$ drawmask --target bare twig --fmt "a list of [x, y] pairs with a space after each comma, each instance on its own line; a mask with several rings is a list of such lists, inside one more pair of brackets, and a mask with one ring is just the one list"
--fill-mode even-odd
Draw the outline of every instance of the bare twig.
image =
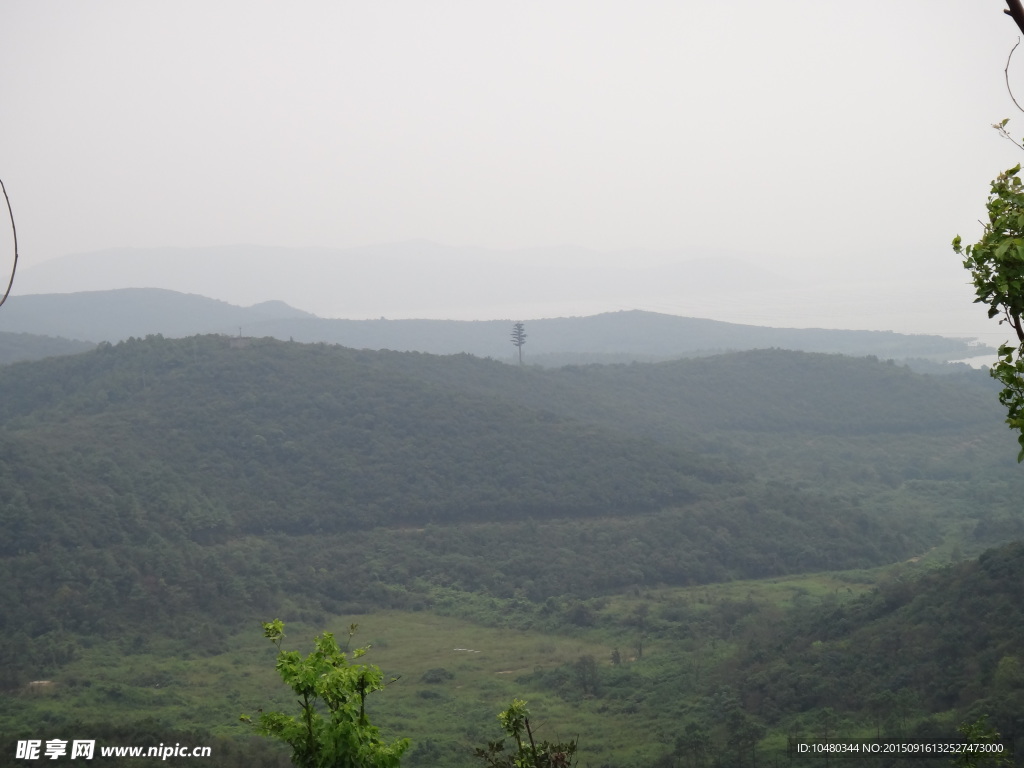
[[0, 306], [6, 301], [13, 285], [18, 259], [18, 249], [15, 223], [11, 206], [5, 187], [0, 179], [0, 188], [3, 192], [9, 212], [14, 243], [14, 256], [11, 274], [9, 282], [5, 292], [2, 298], [0, 298]]
[[1024, 112], [1024, 108], [1018, 103], [1012, 91], [1010, 84], [1008, 71], [1013, 54], [1022, 41], [1018, 36], [1017, 41], [1009, 53], [1006, 65], [1004, 69], [1004, 75], [1007, 88], [1012, 101], [1019, 110]]
[[1024, 149], [1024, 143], [1019, 142], [1010, 135], [1005, 126], [1008, 120], [1005, 120], [1000, 123], [994, 124], [991, 126], [998, 131], [1002, 137], [1010, 141], [1019, 148]]

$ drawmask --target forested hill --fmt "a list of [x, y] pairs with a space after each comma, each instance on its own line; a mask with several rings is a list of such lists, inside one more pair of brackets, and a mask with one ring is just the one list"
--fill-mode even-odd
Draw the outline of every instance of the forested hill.
[[[984, 552], [979, 558], [935, 570], [916, 580], [894, 576], [874, 592], [848, 603], [828, 599], [820, 606], [792, 612], [776, 625], [770, 662], [764, 645], [753, 638], [737, 660], [733, 681], [759, 716], [772, 723], [781, 712], [822, 707], [861, 712], [880, 723], [897, 718], [907, 720], [918, 712], [942, 712], [971, 705], [974, 712], [993, 716], [1004, 734], [1020, 736], [1024, 723], [1024, 570], [1024, 541]], [[761, 616], [762, 630], [769, 617]]]
[[62, 338], [43, 335], [24, 333], [10, 333], [0, 332], [0, 364], [29, 360], [36, 360], [53, 356], [76, 354], [90, 349], [96, 345], [91, 343]]
[[966, 552], [1020, 535], [1020, 482], [1009, 444], [1005, 466], [992, 458], [1011, 440], [987, 378], [926, 377], [876, 360], [770, 350], [659, 364], [530, 369], [464, 355], [446, 357], [222, 336], [153, 338], [102, 345], [82, 354], [0, 367], [0, 373], [0, 628], [0, 689], [51, 674], [93, 636], [119, 636], [140, 626], [175, 634], [201, 632], [214, 647], [226, 630], [268, 615], [434, 607], [454, 591], [497, 600], [576, 601], [615, 591], [890, 564], [927, 552], [954, 530]]
[[792, 434], [858, 435], [931, 432], [964, 429], [993, 429], [1003, 418], [990, 377], [984, 371], [966, 371], [953, 377], [923, 376], [890, 361], [769, 349], [650, 364], [568, 366], [549, 371], [529, 367], [510, 377], [502, 366], [462, 356], [449, 358], [381, 352], [376, 364], [452, 388], [511, 399], [526, 406], [551, 410], [583, 420], [608, 424], [624, 430], [664, 436], [701, 435], [711, 430]]
[[[445, 654], [457, 682], [445, 690], [398, 666], [409, 686], [398, 712], [445, 711], [420, 732], [439, 739], [434, 723], [450, 718], [452, 743], [465, 741], [468, 713], [488, 712], [497, 675], [530, 696], [577, 695], [583, 661], [590, 657], [597, 681], [567, 707], [594, 718], [591, 732], [616, 727], [650, 736], [683, 762], [693, 724], [729, 744], [738, 721], [786, 735], [844, 718], [851, 735], [925, 720], [924, 715], [977, 706], [1013, 726], [1021, 701], [1021, 547], [1003, 547], [972, 561], [985, 547], [1022, 538], [1024, 479], [991, 382], [982, 372], [931, 378], [879, 360], [778, 350], [753, 351], [654, 364], [530, 368], [464, 355], [446, 357], [226, 336], [167, 339], [154, 335], [67, 356], [0, 366], [0, 689], [0, 737], [29, 738], [53, 704], [55, 729], [86, 711], [115, 723], [150, 711], [213, 728], [237, 721], [244, 688], [260, 676], [234, 639], [276, 615], [316, 632], [353, 619], [380, 624], [401, 613], [409, 634], [372, 631], [395, 646], [420, 643], [420, 617], [564, 634], [591, 656], [523, 663], [517, 651], [474, 678]], [[56, 681], [52, 699], [18, 694], [36, 680]], [[855, 596], [882, 577], [868, 568], [885, 565], [894, 575], [874, 593]], [[198, 709], [214, 688], [224, 691], [220, 704]], [[616, 665], [595, 660], [633, 646]], [[453, 764], [424, 751], [418, 765]], [[445, 649], [476, 647], [453, 635]], [[218, 683], [192, 687], [208, 669]], [[456, 695], [482, 687], [455, 710]]]
[[214, 508], [236, 507], [228, 517], [239, 530], [308, 530], [536, 515], [627, 514], [692, 501], [713, 485], [738, 482], [752, 474], [706, 452], [728, 449], [731, 433], [783, 436], [903, 436], [963, 442], [1002, 432], [1000, 411], [987, 377], [980, 373], [960, 378], [920, 376], [902, 367], [870, 360], [769, 350], [658, 364], [521, 369], [465, 355], [448, 357], [212, 336], [178, 340], [155, 337], [109, 345], [81, 355], [10, 366], [0, 371], [0, 420], [6, 436], [59, 456], [74, 456], [96, 476], [116, 475], [138, 487], [160, 474], [206, 498]]
[[[7, 463], [13, 454], [51, 456], [51, 463], [72, 462], [85, 477], [110, 483], [112, 492], [187, 513], [195, 526], [216, 530], [309, 532], [371, 526], [551, 515], [628, 514], [686, 502], [701, 494], [702, 486], [737, 477], [737, 472], [691, 452], [488, 397], [433, 384], [378, 364], [378, 353], [273, 341], [210, 337], [176, 341], [154, 338], [105, 346], [85, 355], [15, 365], [0, 371], [0, 418], [7, 442]], [[72, 509], [77, 491], [58, 474], [49, 493], [69, 496], [59, 503]]]

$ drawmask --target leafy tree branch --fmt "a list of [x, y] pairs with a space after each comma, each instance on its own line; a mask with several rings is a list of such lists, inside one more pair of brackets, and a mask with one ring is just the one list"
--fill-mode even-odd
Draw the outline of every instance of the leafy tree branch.
[[489, 743], [487, 749], [476, 748], [475, 756], [484, 760], [488, 768], [570, 768], [577, 749], [578, 740], [555, 744], [549, 741], [536, 742], [531, 726], [526, 702], [515, 698], [510, 707], [498, 714], [498, 718], [503, 730], [513, 739], [514, 751], [504, 755], [504, 740]]
[[992, 183], [987, 205], [988, 217], [981, 239], [976, 244], [964, 246], [959, 235], [953, 239], [953, 250], [964, 258], [963, 266], [971, 272], [976, 295], [975, 302], [987, 304], [989, 318], [1000, 316], [1000, 324], [1006, 323], [1012, 327], [1017, 337], [1017, 345], [1007, 343], [1000, 346], [997, 361], [989, 372], [1004, 386], [998, 397], [1008, 412], [1006, 421], [1010, 428], [1021, 432], [1018, 441], [1022, 447], [1017, 461], [1024, 461], [1024, 327], [1021, 319], [1024, 314], [1024, 186], [1019, 176], [1021, 168], [1019, 164], [999, 175]]
[[[371, 693], [386, 687], [380, 669], [373, 665], [351, 663], [347, 649], [341, 650], [332, 633], [326, 633], [314, 639], [314, 651], [304, 659], [298, 651], [283, 651], [284, 625], [280, 619], [263, 624], [264, 634], [278, 649], [276, 668], [282, 679], [299, 698], [300, 715], [296, 717], [277, 712], [261, 713], [255, 721], [246, 714], [241, 719], [252, 724], [258, 734], [286, 742], [293, 750], [292, 762], [300, 768], [399, 768], [401, 755], [409, 748], [409, 739], [401, 739], [389, 745], [381, 741], [378, 729], [370, 724], [365, 712], [365, 698]], [[352, 660], [366, 654], [367, 648], [359, 648], [351, 652]], [[349, 628], [349, 642], [356, 632], [357, 624]]]

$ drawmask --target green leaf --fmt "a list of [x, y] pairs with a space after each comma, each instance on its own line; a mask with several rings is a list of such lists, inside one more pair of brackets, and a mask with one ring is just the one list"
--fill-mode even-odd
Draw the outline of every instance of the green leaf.
[[[952, 239], [953, 252], [964, 255], [963, 266], [970, 272], [975, 291], [975, 302], [986, 304], [988, 318], [1000, 317], [1000, 324], [1012, 317], [1015, 327], [1024, 312], [1024, 204], [1024, 186], [1018, 175], [1022, 166], [1018, 164], [998, 175], [991, 183], [987, 207], [990, 221], [978, 243], [964, 246], [959, 235]], [[1024, 462], [1024, 394], [1024, 357], [1021, 346], [1006, 344], [999, 347], [999, 358], [989, 373], [1005, 386], [998, 396], [1000, 402], [1006, 409], [1008, 426], [1020, 434], [1019, 439], [1022, 449], [1017, 461]], [[1003, 129], [1007, 123], [1005, 119], [997, 127]]]

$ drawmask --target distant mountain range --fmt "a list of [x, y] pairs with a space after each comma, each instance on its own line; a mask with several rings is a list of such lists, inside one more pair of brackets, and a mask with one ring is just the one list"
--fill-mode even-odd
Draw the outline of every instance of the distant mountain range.
[[[51, 341], [39, 343], [49, 351], [29, 354], [24, 339], [15, 345], [9, 334], [30, 334], [96, 343], [159, 334], [169, 337], [216, 334], [338, 344], [346, 347], [450, 354], [465, 353], [510, 361], [514, 350], [510, 342], [511, 320], [464, 321], [448, 320], [353, 320], [320, 318], [276, 300], [243, 307], [196, 295], [155, 288], [113, 290], [11, 297], [0, 314], [0, 360], [25, 359], [60, 353]], [[884, 331], [770, 328], [633, 310], [588, 316], [526, 320], [526, 361], [549, 366], [568, 363], [653, 361], [720, 352], [774, 347], [812, 352], [825, 352], [903, 360], [914, 358], [940, 362], [995, 352], [969, 341], [933, 335], [907, 335]], [[3, 353], [7, 345], [24, 349], [21, 357]], [[67, 352], [81, 351], [81, 344], [66, 348]]]
[[390, 318], [493, 320], [594, 315], [615, 310], [641, 310], [758, 326], [854, 328], [981, 338], [993, 344], [1003, 341], [999, 329], [973, 304], [973, 288], [951, 252], [924, 275], [896, 254], [883, 274], [852, 260], [838, 264], [822, 253], [822, 263], [802, 266], [757, 252], [688, 248], [664, 249], [588, 249], [569, 245], [511, 249], [456, 246], [423, 240], [337, 248], [232, 245], [197, 247], [112, 248], [20, 265], [14, 295], [27, 295], [154, 287], [215, 298], [242, 307], [277, 299], [322, 317], [357, 319]]
[[[601, 252], [571, 246], [508, 250], [452, 246], [422, 240], [347, 248], [293, 248], [244, 245], [186, 248], [117, 248], [60, 257], [24, 268], [18, 276], [18, 294], [64, 293], [135, 287], [155, 287], [219, 298], [243, 306], [276, 298], [326, 317], [369, 318], [381, 316], [462, 319], [592, 314], [600, 309], [637, 308], [638, 297], [685, 306], [693, 296], [719, 296], [725, 289], [734, 297], [748, 291], [776, 294], [794, 288], [795, 278], [768, 270], [749, 254], [638, 250]], [[524, 313], [523, 305], [545, 309]]]

